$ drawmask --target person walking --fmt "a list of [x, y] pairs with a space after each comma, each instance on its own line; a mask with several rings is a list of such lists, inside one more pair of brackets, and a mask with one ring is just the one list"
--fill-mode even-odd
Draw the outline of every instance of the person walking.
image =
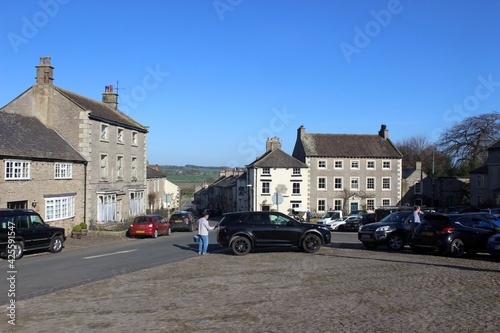
[[214, 230], [217, 226], [217, 225], [213, 227], [210, 226], [208, 220], [209, 215], [208, 212], [204, 212], [202, 217], [198, 220], [198, 235], [200, 239], [198, 253], [202, 255], [206, 255], [207, 254], [209, 238], [208, 239], [209, 231]]

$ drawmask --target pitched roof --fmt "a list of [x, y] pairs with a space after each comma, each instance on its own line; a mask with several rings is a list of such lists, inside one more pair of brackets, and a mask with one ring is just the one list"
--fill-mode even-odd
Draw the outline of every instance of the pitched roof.
[[306, 156], [325, 157], [362, 157], [385, 158], [402, 158], [402, 155], [392, 143], [389, 139], [385, 139], [378, 135], [341, 134], [314, 134], [302, 133], [302, 141]]
[[90, 111], [90, 118], [98, 120], [102, 120], [110, 123], [116, 125], [146, 133], [148, 130], [147, 128], [128, 116], [124, 113], [111, 107], [105, 103], [94, 100], [55, 86], [54, 89], [59, 92], [69, 100], [84, 110]]
[[257, 167], [261, 168], [265, 167], [274, 168], [308, 168], [307, 164], [306, 164], [291, 156], [287, 154], [280, 149], [274, 149], [268, 151], [249, 165], [246, 167]]
[[54, 130], [48, 128], [35, 117], [30, 117], [0, 111], [0, 156], [15, 158], [38, 159], [60, 161], [85, 162], [85, 159], [66, 141]]
[[160, 171], [155, 169], [155, 168], [148, 166], [147, 169], [147, 179], [160, 178], [166, 178], [166, 175]]

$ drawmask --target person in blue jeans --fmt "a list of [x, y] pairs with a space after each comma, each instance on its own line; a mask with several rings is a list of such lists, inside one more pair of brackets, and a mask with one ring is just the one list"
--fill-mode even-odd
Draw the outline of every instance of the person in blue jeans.
[[209, 231], [214, 230], [217, 226], [217, 225], [213, 227], [210, 226], [208, 220], [209, 214], [206, 212], [204, 212], [202, 217], [198, 220], [198, 236], [200, 237], [198, 253], [202, 255], [208, 254], [207, 253], [209, 239], [208, 236], [209, 235]]

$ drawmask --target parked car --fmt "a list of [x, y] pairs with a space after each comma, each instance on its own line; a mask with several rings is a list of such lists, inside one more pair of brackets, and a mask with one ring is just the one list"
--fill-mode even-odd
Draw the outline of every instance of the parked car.
[[357, 232], [361, 226], [367, 224], [376, 222], [376, 214], [374, 213], [366, 213], [362, 215], [360, 219], [353, 219], [345, 223], [344, 228], [345, 231], [355, 231]]
[[318, 218], [317, 224], [321, 224], [326, 226], [331, 230], [343, 230], [345, 222], [345, 220], [342, 216], [342, 211], [327, 211], [319, 220]]
[[381, 245], [386, 245], [391, 250], [399, 251], [403, 249], [405, 245], [409, 245], [411, 242], [411, 236], [414, 228], [412, 226], [412, 219], [413, 215], [412, 211], [401, 211], [392, 213], [384, 217], [381, 221], [367, 224], [361, 226], [358, 232], [358, 238], [367, 249], [374, 249]]
[[497, 260], [500, 261], [500, 233], [499, 233], [492, 235], [488, 240], [487, 245], [487, 249], [490, 254]]
[[66, 239], [64, 228], [50, 226], [44, 222], [40, 215], [33, 210], [25, 209], [0, 209], [0, 253], [2, 257], [11, 260], [17, 260], [22, 258], [25, 252], [39, 250], [47, 250], [53, 253], [60, 252]]
[[489, 208], [485, 209], [481, 209], [481, 212], [485, 212], [493, 215], [498, 218], [500, 218], [500, 208]]
[[493, 223], [499, 227], [500, 227], [500, 217], [498, 217], [492, 214], [485, 212], [472, 212], [470, 213], [466, 213], [467, 215], [480, 217], [481, 218], [486, 219]]
[[219, 224], [217, 240], [220, 245], [231, 248], [234, 254], [239, 255], [244, 255], [250, 252], [253, 248], [262, 247], [299, 247], [305, 252], [312, 253], [317, 252], [321, 246], [331, 242], [331, 233], [325, 226], [308, 223], [302, 223], [286, 215], [279, 212], [263, 211], [255, 211], [251, 212], [237, 212], [224, 214]]
[[489, 238], [496, 233], [500, 232], [500, 228], [489, 221], [481, 218], [464, 214], [450, 214], [446, 215], [438, 214], [427, 214], [424, 220], [416, 227], [412, 237], [411, 247], [414, 252], [424, 252], [432, 250], [436, 250], [444, 254], [448, 254], [454, 257], [462, 257], [466, 254], [474, 254], [478, 252], [488, 252], [487, 245]]
[[169, 222], [173, 231], [183, 230], [192, 232], [198, 229], [198, 225], [197, 220], [193, 213], [189, 211], [175, 211], [170, 217]]
[[140, 236], [149, 236], [156, 239], [159, 235], [171, 235], [171, 228], [169, 222], [165, 220], [162, 216], [158, 215], [151, 214], [149, 215], [142, 215], [134, 217], [134, 219], [128, 230], [128, 234], [133, 237]]

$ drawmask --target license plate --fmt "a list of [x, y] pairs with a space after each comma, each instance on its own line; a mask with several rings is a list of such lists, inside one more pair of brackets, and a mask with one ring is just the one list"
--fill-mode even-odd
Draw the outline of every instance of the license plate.
[[371, 239], [371, 236], [366, 234], [362, 234], [360, 235], [361, 239]]
[[434, 233], [431, 231], [423, 231], [422, 230], [421, 235], [428, 236], [433, 236]]
[[141, 233], [145, 233], [146, 232], [142, 230], [139, 230], [135, 232], [139, 234]]
[[182, 220], [175, 220], [175, 223], [182, 223]]

